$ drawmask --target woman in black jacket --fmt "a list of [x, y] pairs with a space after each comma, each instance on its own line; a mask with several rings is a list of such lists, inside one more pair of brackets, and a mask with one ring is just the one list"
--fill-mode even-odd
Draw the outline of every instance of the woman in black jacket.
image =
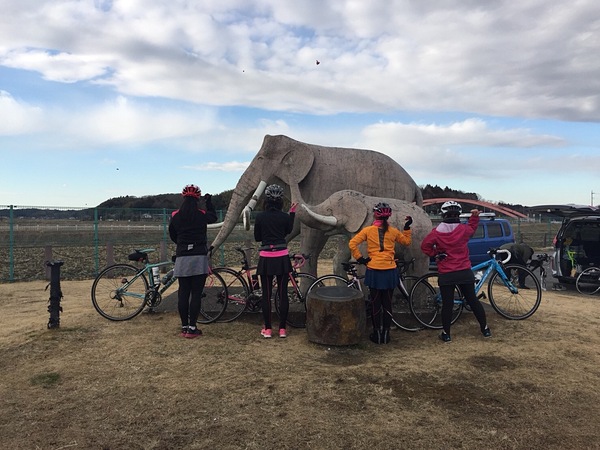
[[265, 189], [265, 210], [256, 216], [254, 231], [255, 240], [261, 242], [257, 272], [260, 277], [262, 289], [262, 310], [265, 327], [261, 330], [261, 335], [265, 338], [271, 338], [272, 334], [271, 315], [271, 301], [273, 280], [274, 276], [277, 281], [278, 296], [280, 300], [279, 337], [286, 338], [286, 324], [289, 305], [287, 286], [288, 282], [288, 275], [292, 270], [285, 237], [292, 232], [294, 223], [296, 203], [292, 203], [288, 215], [282, 211], [283, 203], [283, 190], [280, 185], [272, 184]]
[[217, 218], [210, 194], [205, 194], [206, 211], [199, 209], [199, 199], [202, 191], [196, 186], [192, 184], [184, 187], [182, 193], [184, 198], [179, 210], [173, 212], [169, 227], [169, 234], [172, 241], [176, 243], [176, 256], [174, 274], [178, 279], [179, 284], [178, 297], [178, 308], [182, 325], [181, 337], [194, 338], [200, 336], [202, 332], [196, 325], [201, 306], [201, 299], [209, 268], [209, 260], [207, 254], [207, 224], [216, 222]]

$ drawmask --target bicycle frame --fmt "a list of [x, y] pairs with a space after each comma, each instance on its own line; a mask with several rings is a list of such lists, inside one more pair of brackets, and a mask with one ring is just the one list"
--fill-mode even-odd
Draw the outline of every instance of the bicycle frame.
[[505, 285], [509, 288], [512, 293], [517, 293], [518, 289], [510, 280], [506, 275], [501, 264], [507, 263], [510, 259], [510, 252], [507, 250], [499, 249], [495, 254], [507, 252], [508, 258], [500, 262], [494, 258], [487, 260], [472, 267], [472, 271], [475, 272], [485, 270], [480, 280], [475, 284], [475, 292], [478, 293], [482, 287], [488, 280], [489, 277], [496, 271]]

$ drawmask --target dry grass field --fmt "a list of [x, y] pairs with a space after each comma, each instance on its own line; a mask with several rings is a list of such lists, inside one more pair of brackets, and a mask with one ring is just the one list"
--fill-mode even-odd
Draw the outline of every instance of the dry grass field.
[[44, 281], [0, 285], [0, 449], [373, 449], [396, 448], [425, 449], [585, 449], [600, 448], [598, 426], [600, 411], [600, 297], [583, 297], [572, 291], [545, 292], [541, 308], [526, 321], [508, 321], [489, 311], [492, 339], [483, 339], [471, 314], [465, 313], [453, 329], [453, 343], [443, 344], [432, 330], [413, 333], [394, 331], [390, 345], [376, 346], [367, 340], [352, 347], [328, 347], [309, 342], [303, 329], [291, 329], [287, 339], [260, 339], [260, 316], [248, 315], [233, 323], [220, 323], [203, 326], [204, 336], [193, 341], [178, 337], [179, 321], [173, 305], [164, 312], [151, 315], [144, 314], [122, 324], [101, 319], [90, 303], [91, 280], [62, 282], [63, 299], [60, 329], [46, 329], [49, 292]]

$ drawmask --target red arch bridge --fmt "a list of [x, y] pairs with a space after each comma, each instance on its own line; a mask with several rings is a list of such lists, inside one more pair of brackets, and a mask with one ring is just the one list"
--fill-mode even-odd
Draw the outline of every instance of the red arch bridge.
[[525, 214], [519, 212], [512, 209], [495, 204], [478, 200], [453, 198], [433, 198], [429, 199], [423, 200], [423, 206], [429, 206], [437, 204], [441, 204], [447, 201], [455, 201], [462, 204], [466, 204], [480, 206], [497, 212], [509, 217], [514, 218], [528, 218]]

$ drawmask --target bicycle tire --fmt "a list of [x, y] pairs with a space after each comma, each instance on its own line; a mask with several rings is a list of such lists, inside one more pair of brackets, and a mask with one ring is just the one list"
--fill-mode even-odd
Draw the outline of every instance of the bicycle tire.
[[595, 294], [600, 291], [600, 268], [596, 267], [589, 267], [582, 271], [579, 275], [576, 280], [576, 288], [579, 293], [587, 295], [591, 295]]
[[226, 309], [228, 304], [228, 293], [227, 288], [223, 279], [221, 276], [215, 273], [209, 273], [207, 277], [203, 291], [200, 312], [197, 322], [203, 324], [208, 324], [216, 321], [222, 316]]
[[[542, 292], [539, 281], [536, 276], [532, 271], [521, 265], [513, 264], [508, 264], [503, 266], [505, 272], [509, 277], [512, 284], [516, 287], [516, 291], [512, 292], [510, 288], [505, 284], [498, 272], [495, 272], [491, 277], [488, 284], [488, 298], [491, 305], [496, 312], [505, 318], [512, 320], [523, 320], [534, 314], [538, 308], [541, 302]], [[518, 281], [519, 275], [518, 270], [525, 273], [521, 276], [525, 287], [519, 287], [520, 282]]]
[[[414, 316], [424, 327], [432, 329], [443, 329], [441, 315], [442, 305], [442, 301], [438, 283], [438, 273], [430, 273], [418, 278], [410, 292], [409, 303], [411, 311]], [[451, 320], [451, 324], [455, 323], [462, 313], [464, 304], [463, 296], [457, 288], [455, 291], [455, 298], [453, 311]]]
[[231, 322], [238, 318], [246, 309], [250, 291], [248, 284], [244, 278], [236, 270], [224, 267], [212, 268], [212, 273], [217, 273], [224, 281], [227, 288], [227, 306], [225, 310], [218, 320], [220, 322]]
[[91, 290], [91, 298], [93, 306], [100, 315], [112, 321], [123, 321], [131, 319], [141, 313], [146, 304], [146, 295], [148, 291], [149, 284], [143, 270], [128, 264], [116, 264], [103, 269], [94, 280]]
[[392, 301], [392, 319], [394, 324], [399, 328], [405, 331], [414, 332], [424, 329], [424, 327], [413, 314], [410, 308], [409, 298], [411, 289], [419, 278], [415, 276], [403, 276], [403, 282], [409, 296], [405, 296], [399, 285], [394, 291]]
[[[317, 278], [310, 274], [302, 273], [298, 273], [294, 276], [298, 289], [295, 286], [288, 282], [288, 292], [289, 308], [286, 323], [295, 328], [305, 328], [306, 324], [306, 301], [309, 289], [312, 284]], [[277, 313], [281, 318], [280, 309], [280, 297], [278, 292], [275, 293], [275, 308]]]

